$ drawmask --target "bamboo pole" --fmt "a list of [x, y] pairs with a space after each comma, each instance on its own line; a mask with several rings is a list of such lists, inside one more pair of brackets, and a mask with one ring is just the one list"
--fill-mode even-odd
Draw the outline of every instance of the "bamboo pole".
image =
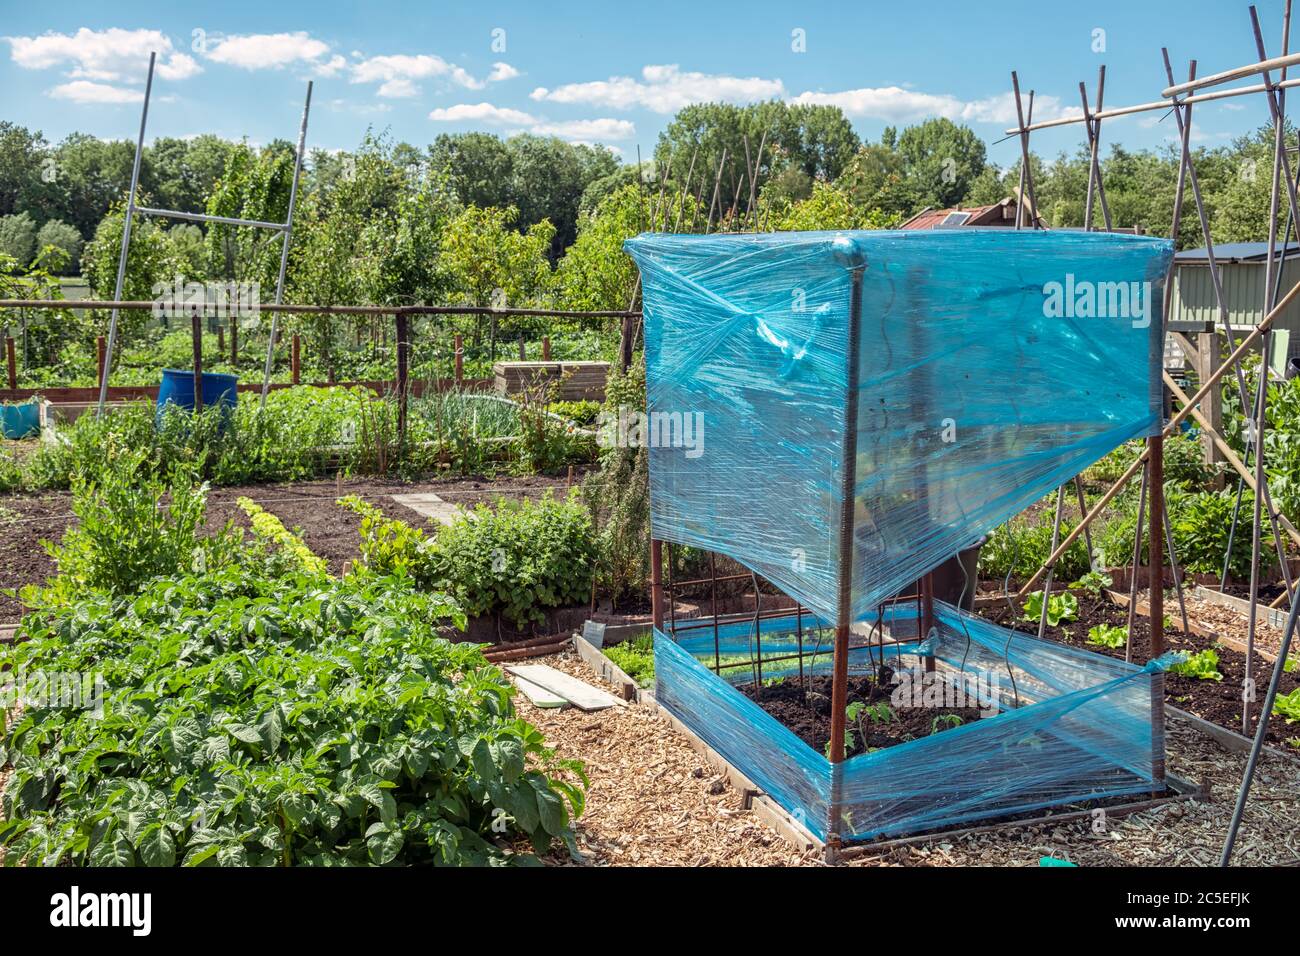
[[[1266, 92], [1264, 83], [1227, 90], [1182, 97], [1178, 101], [1184, 105], [1214, 101]], [[1147, 112], [1170, 111], [1172, 107], [1170, 101], [1157, 101], [1123, 107], [1116, 107], [1091, 114], [1093, 119], [1109, 119]], [[1026, 123], [1023, 132], [1031, 132], [1085, 123], [1084, 115], [1061, 117], [1036, 123]], [[1287, 89], [1300, 86], [1300, 79], [1292, 79], [1274, 85], [1276, 89]], [[1004, 136], [1015, 136], [1021, 133], [1022, 129], [1018, 127], [1004, 130]]]

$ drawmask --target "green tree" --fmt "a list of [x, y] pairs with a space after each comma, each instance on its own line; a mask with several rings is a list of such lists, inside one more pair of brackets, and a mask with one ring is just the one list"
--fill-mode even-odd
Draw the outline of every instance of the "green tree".
[[[447, 289], [465, 304], [476, 306], [517, 307], [539, 301], [552, 284], [548, 254], [556, 231], [547, 219], [533, 225], [523, 234], [513, 228], [519, 214], [513, 207], [480, 209], [471, 205], [449, 220], [443, 236], [440, 263]], [[528, 325], [515, 319], [501, 323], [494, 313], [486, 323], [481, 316], [475, 323], [474, 344], [480, 343], [486, 325], [494, 354], [498, 330], [512, 331]]]
[[35, 238], [35, 247], [38, 253], [50, 247], [55, 247], [61, 254], [62, 267], [49, 269], [52, 273], [63, 275], [72, 274], [79, 263], [83, 244], [82, 236], [74, 227], [59, 220], [51, 220], [42, 225]]
[[983, 171], [986, 161], [986, 148], [983, 142], [969, 127], [960, 126], [945, 118], [936, 118], [904, 129], [897, 139], [898, 151], [903, 159], [908, 177], [921, 204], [942, 208], [954, 205], [965, 196], [972, 181]]
[[636, 266], [623, 250], [623, 241], [640, 233], [646, 213], [640, 187], [633, 183], [623, 186], [603, 199], [593, 213], [584, 217], [580, 223], [578, 237], [557, 265], [555, 283], [561, 308], [568, 310], [610, 311], [628, 309], [637, 279]]
[[19, 262], [20, 267], [25, 268], [30, 265], [36, 251], [37, 228], [30, 214], [25, 211], [17, 214], [0, 217], [0, 252]]

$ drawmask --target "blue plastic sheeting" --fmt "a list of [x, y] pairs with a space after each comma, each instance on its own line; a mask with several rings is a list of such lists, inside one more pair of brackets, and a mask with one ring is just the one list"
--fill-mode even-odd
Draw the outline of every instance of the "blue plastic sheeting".
[[[799, 663], [768, 664], [766, 659], [798, 651], [794, 616], [763, 621], [756, 637], [752, 621], [720, 625], [717, 650], [711, 627], [680, 631], [677, 642], [658, 631], [655, 637], [656, 699], [823, 840], [834, 832], [846, 841], [908, 833], [1067, 803], [1141, 793], [1163, 786], [1163, 730], [1151, 721], [1153, 702], [1163, 694], [1163, 671], [1173, 660], [1171, 654], [1143, 667], [1007, 630], [942, 603], [935, 604], [936, 627], [923, 643], [880, 644], [880, 630], [853, 636], [850, 671], [874, 674], [882, 662], [901, 675], [893, 705], [948, 709], [957, 689], [990, 716], [905, 743], [857, 755], [836, 766], [733, 686], [754, 681], [759, 646], [764, 680], [779, 676], [798, 681]], [[803, 674], [830, 674], [832, 629], [803, 622]], [[915, 606], [907, 604], [883, 611], [885, 629], [915, 635]], [[922, 654], [934, 657], [938, 682], [921, 683]], [[728, 666], [714, 674], [715, 656]]]
[[[845, 442], [855, 440], [852, 611], [854, 620], [1124, 442], [1154, 432], [1159, 417], [1163, 281], [1173, 252], [1167, 240], [1096, 233], [975, 229], [712, 236], [643, 235], [625, 243], [643, 277], [649, 419], [626, 439], [649, 444], [653, 536], [730, 555], [828, 618], [836, 614], [840, 568], [838, 541]], [[851, 272], [863, 268], [855, 435], [848, 435]]]

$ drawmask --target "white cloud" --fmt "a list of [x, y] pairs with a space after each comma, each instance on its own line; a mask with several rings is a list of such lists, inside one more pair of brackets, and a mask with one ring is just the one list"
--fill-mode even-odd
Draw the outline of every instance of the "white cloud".
[[382, 83], [377, 93], [381, 96], [394, 98], [415, 96], [420, 92], [416, 81], [434, 78], [446, 78], [457, 85], [470, 89], [481, 89], [485, 84], [471, 75], [461, 67], [455, 66], [438, 56], [425, 54], [415, 55], [375, 55], [352, 66], [351, 83]]
[[678, 64], [648, 65], [641, 70], [641, 80], [625, 76], [615, 76], [603, 81], [566, 84], [554, 89], [539, 87], [532, 92], [531, 98], [537, 101], [604, 106], [619, 109], [644, 108], [660, 114], [671, 114], [692, 103], [709, 102], [747, 103], [785, 96], [785, 89], [781, 80], [681, 71]]
[[530, 126], [530, 131], [539, 135], [556, 136], [568, 140], [580, 142], [602, 142], [608, 140], [626, 140], [632, 138], [635, 133], [634, 123], [626, 120], [610, 118], [591, 119], [553, 122], [540, 121]]
[[556, 136], [569, 141], [586, 143], [630, 139], [635, 133], [635, 125], [624, 119], [603, 118], [563, 121], [550, 121], [520, 110], [499, 106], [486, 102], [473, 104], [464, 103], [445, 108], [434, 109], [429, 114], [429, 119], [438, 122], [482, 123], [510, 127], [545, 136]]
[[517, 69], [508, 63], [499, 61], [493, 64], [493, 68], [487, 79], [488, 82], [500, 82], [518, 77], [520, 73]]
[[429, 119], [438, 122], [480, 122], [503, 125], [518, 126], [527, 126], [538, 122], [536, 118], [526, 112], [506, 107], [499, 107], [487, 102], [481, 102], [476, 104], [462, 103], [451, 107], [434, 109], [429, 114]]
[[[873, 88], [869, 87], [835, 92], [804, 92], [790, 99], [791, 103], [839, 106], [848, 117], [877, 119], [894, 122], [937, 116], [960, 122], [973, 122], [1016, 125], [1015, 97], [1009, 92], [981, 99], [966, 101], [948, 94], [933, 94], [893, 86]], [[1034, 122], [1082, 114], [1078, 107], [1064, 107], [1059, 98], [1047, 94], [1035, 97], [1033, 117]]]
[[303, 31], [289, 33], [234, 35], [221, 38], [207, 53], [208, 58], [217, 62], [250, 70], [269, 68], [280, 68], [297, 63], [319, 63], [330, 51], [329, 45]]
[[115, 86], [110, 84], [84, 80], [74, 80], [51, 88], [47, 94], [53, 98], [66, 100], [80, 104], [117, 104], [138, 103], [143, 100], [143, 91]]
[[347, 64], [347, 60], [344, 56], [335, 54], [328, 60], [321, 63], [314, 68], [312, 72], [315, 77], [322, 78], [332, 78], [346, 68]]
[[96, 31], [83, 27], [74, 34], [47, 33], [30, 37], [7, 37], [13, 62], [25, 69], [43, 69], [65, 67], [67, 76], [73, 79], [106, 83], [127, 81], [143, 83], [146, 75], [149, 52], [158, 52], [157, 75], [164, 80], [182, 80], [201, 72], [201, 66], [187, 54], [175, 52], [170, 38], [156, 30], [126, 30], [119, 28]]

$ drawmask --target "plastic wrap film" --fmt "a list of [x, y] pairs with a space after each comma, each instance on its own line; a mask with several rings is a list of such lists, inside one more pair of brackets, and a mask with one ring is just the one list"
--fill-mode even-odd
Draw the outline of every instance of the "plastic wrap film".
[[[704, 548], [737, 558], [822, 615], [835, 617], [842, 564], [839, 533], [846, 461], [853, 461], [851, 613], [859, 621], [876, 606], [1131, 437], [1153, 433], [1160, 415], [1162, 294], [1173, 246], [1167, 240], [1099, 233], [952, 228], [948, 230], [694, 236], [642, 235], [625, 243], [643, 277], [648, 411], [638, 439], [649, 445], [653, 536]], [[861, 275], [860, 308], [851, 322], [855, 272]], [[849, 356], [855, 337], [859, 362], [850, 375]]]
[[[760, 665], [763, 679], [830, 673], [833, 627], [805, 616], [800, 629], [790, 617], [720, 625], [679, 629], [677, 641], [655, 632], [656, 696], [657, 700], [822, 840], [832, 833], [847, 841], [917, 832], [977, 820], [1012, 815], [1063, 803], [1145, 793], [1162, 787], [1164, 745], [1161, 728], [1152, 722], [1153, 702], [1163, 694], [1163, 670], [1174, 660], [1171, 654], [1143, 667], [1030, 637], [936, 602], [934, 628], [925, 642], [879, 643], [881, 630], [857, 629], [849, 653], [850, 672], [875, 674], [883, 663], [895, 673], [895, 704], [938, 707], [960, 688], [982, 710], [983, 718], [904, 743], [855, 755], [836, 766], [733, 686], [754, 682]], [[882, 610], [883, 630], [916, 635], [916, 607], [908, 602]], [[924, 684], [922, 655], [935, 659], [935, 676]]]

